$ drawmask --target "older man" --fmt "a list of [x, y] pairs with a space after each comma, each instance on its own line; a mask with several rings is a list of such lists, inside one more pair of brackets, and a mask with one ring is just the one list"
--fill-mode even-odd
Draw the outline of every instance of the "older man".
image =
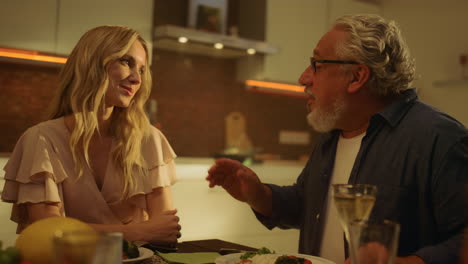
[[363, 183], [377, 185], [378, 195], [370, 218], [395, 220], [401, 224], [397, 263], [457, 263], [464, 224], [463, 186], [468, 176], [468, 132], [464, 126], [449, 116], [419, 101], [415, 91], [409, 87], [414, 75], [414, 67], [407, 48], [395, 23], [374, 15], [344, 16], [336, 20], [332, 29], [323, 36], [314, 50], [309, 66], [300, 77], [299, 82], [305, 86], [310, 110], [308, 120], [314, 129], [323, 133], [317, 141], [307, 164], [293, 186], [279, 186], [262, 184], [254, 172], [237, 162], [225, 159], [218, 160], [210, 170], [207, 178], [210, 186], [220, 185], [235, 198], [250, 205], [261, 222], [268, 228], [300, 228], [299, 252], [308, 254], [320, 255], [340, 263], [344, 262], [343, 235], [334, 210], [330, 210], [329, 187], [331, 183]]

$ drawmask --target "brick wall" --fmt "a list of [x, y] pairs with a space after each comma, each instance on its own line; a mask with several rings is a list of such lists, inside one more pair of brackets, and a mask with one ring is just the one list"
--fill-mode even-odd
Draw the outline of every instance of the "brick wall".
[[236, 81], [235, 60], [231, 59], [223, 59], [180, 54], [166, 51], [155, 50], [153, 65], [153, 96], [158, 102], [157, 120], [160, 124], [162, 130], [168, 138], [178, 154], [184, 156], [210, 156], [224, 149], [225, 126], [224, 122], [226, 115], [233, 111], [239, 111], [245, 116], [246, 120], [247, 133], [255, 147], [269, 153], [280, 154], [285, 158], [296, 158], [300, 155], [309, 153], [312, 146], [301, 146], [281, 145], [278, 141], [280, 130], [310, 130], [306, 122], [306, 114], [305, 99], [272, 94], [254, 93], [246, 91], [243, 84]]
[[46, 66], [0, 62], [0, 152], [11, 152], [20, 135], [29, 127], [46, 119], [45, 115], [45, 111], [51, 100], [58, 83], [58, 76], [59, 68]]

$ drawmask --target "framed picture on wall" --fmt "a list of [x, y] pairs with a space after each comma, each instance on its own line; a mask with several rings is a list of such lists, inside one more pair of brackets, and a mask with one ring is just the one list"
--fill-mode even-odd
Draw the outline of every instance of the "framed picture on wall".
[[217, 33], [225, 34], [226, 30], [227, 10], [227, 0], [190, 0], [189, 3], [188, 21], [189, 25], [188, 26], [199, 30]]

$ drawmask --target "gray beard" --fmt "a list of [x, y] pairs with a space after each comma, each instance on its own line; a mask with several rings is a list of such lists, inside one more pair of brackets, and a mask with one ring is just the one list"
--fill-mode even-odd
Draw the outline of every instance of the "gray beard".
[[331, 111], [328, 112], [322, 108], [317, 108], [310, 112], [307, 116], [307, 120], [309, 124], [314, 130], [318, 132], [323, 133], [329, 132], [334, 129], [337, 129], [337, 122], [343, 115], [346, 110], [347, 106], [345, 102], [342, 98], [337, 98], [334, 102]]

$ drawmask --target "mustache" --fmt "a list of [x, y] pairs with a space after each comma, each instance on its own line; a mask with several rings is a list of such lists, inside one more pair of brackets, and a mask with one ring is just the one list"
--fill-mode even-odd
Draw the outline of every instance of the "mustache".
[[311, 87], [309, 86], [305, 86], [304, 89], [304, 93], [310, 98], [315, 99], [315, 95], [312, 91]]
[[[306, 86], [304, 90], [304, 92], [308, 97], [308, 99], [312, 99], [315, 100], [316, 98], [315, 99], [315, 94], [311, 91], [310, 87]], [[312, 111], [308, 101], [307, 101], [305, 105], [306, 108], [309, 113]]]

